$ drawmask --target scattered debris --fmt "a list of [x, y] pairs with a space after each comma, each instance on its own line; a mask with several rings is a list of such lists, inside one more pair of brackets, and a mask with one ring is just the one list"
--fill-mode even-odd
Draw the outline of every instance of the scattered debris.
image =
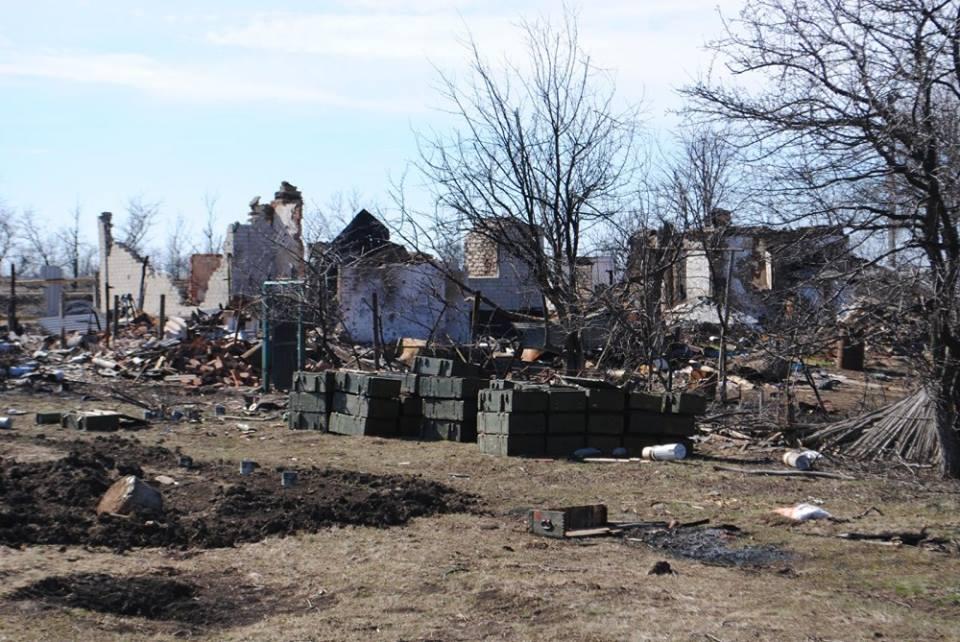
[[807, 503], [801, 503], [791, 507], [783, 507], [775, 509], [774, 513], [798, 522], [823, 519], [834, 519], [830, 513], [818, 506]]
[[783, 457], [784, 464], [802, 471], [807, 471], [812, 469], [817, 461], [823, 457], [819, 452], [811, 450], [790, 450], [785, 453]]
[[675, 575], [676, 573], [668, 562], [664, 560], [661, 560], [654, 563], [653, 567], [648, 571], [648, 575], [655, 575], [659, 576], [666, 575]]
[[801, 470], [781, 470], [751, 469], [722, 465], [713, 465], [712, 468], [719, 471], [734, 472], [749, 475], [778, 476], [788, 476], [818, 478], [824, 478], [851, 481], [857, 479], [851, 476], [839, 473], [834, 473], [821, 471]]

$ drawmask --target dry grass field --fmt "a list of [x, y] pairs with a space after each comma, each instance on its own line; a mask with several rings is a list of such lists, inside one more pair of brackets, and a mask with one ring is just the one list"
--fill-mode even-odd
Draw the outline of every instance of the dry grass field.
[[[79, 544], [0, 546], [0, 640], [668, 640], [960, 640], [960, 486], [899, 467], [880, 477], [876, 470], [841, 468], [856, 480], [759, 477], [714, 470], [719, 460], [747, 467], [776, 467], [777, 452], [712, 442], [704, 457], [676, 463], [583, 464], [564, 461], [497, 458], [480, 454], [475, 445], [346, 437], [288, 430], [281, 422], [248, 422], [258, 432], [243, 434], [233, 420], [157, 425], [121, 436], [189, 454], [198, 462], [257, 460], [261, 474], [279, 477], [274, 468], [330, 468], [374, 474], [419, 476], [478, 498], [468, 510], [414, 518], [404, 525], [385, 527], [340, 525], [221, 548], [181, 546], [116, 549]], [[708, 527], [731, 525], [740, 530], [701, 530], [705, 544], [771, 553], [737, 566], [697, 560], [699, 539], [670, 551], [622, 536], [569, 540], [544, 539], [526, 532], [525, 509], [535, 506], [565, 506], [605, 502], [616, 521], [710, 521]], [[146, 577], [189, 582], [198, 592], [173, 616], [150, 618], [118, 614], [45, 599], [15, 599], [17, 591], [47, 578], [96, 574], [94, 583], [112, 578]], [[15, 428], [0, 435], [2, 465], [56, 460], [66, 454], [59, 442], [96, 439], [96, 435], [33, 424], [30, 415], [15, 418]], [[921, 529], [948, 542], [932, 548], [837, 539], [837, 533]], [[5, 393], [0, 404], [29, 411], [117, 406], [79, 398]], [[846, 522], [786, 523], [770, 511], [800, 502], [815, 502]], [[164, 472], [183, 484], [230, 486], [232, 482], [153, 463], [142, 463], [147, 479]], [[666, 559], [675, 574], [649, 575], [652, 565]]]

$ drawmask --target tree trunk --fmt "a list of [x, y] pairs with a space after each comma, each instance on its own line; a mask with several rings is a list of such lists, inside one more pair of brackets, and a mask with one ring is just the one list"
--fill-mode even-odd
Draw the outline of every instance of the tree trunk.
[[958, 412], [958, 402], [960, 398], [957, 377], [958, 373], [956, 367], [947, 367], [944, 375], [941, 379], [937, 396], [936, 429], [940, 445], [941, 457], [939, 468], [943, 476], [953, 478], [960, 478], [960, 435], [957, 430]]

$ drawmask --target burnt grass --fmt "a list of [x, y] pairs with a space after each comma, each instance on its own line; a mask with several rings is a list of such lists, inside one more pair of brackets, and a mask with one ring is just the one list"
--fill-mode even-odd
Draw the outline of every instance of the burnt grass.
[[187, 625], [191, 628], [218, 627], [229, 627], [252, 623], [271, 613], [287, 610], [279, 596], [272, 596], [230, 577], [192, 576], [188, 579], [174, 578], [164, 574], [129, 576], [116, 576], [103, 573], [79, 573], [47, 577], [16, 590], [4, 597], [8, 602], [28, 601], [52, 607], [77, 608], [112, 615], [169, 621]]
[[[339, 525], [386, 527], [402, 525], [416, 517], [473, 510], [477, 504], [476, 498], [424, 478], [402, 475], [380, 475], [333, 469], [299, 468], [296, 486], [281, 488], [279, 471], [258, 469], [250, 476], [240, 476], [238, 464], [227, 462], [199, 462], [189, 470], [177, 467], [178, 453], [157, 446], [148, 447], [122, 437], [112, 436], [86, 441], [65, 442], [66, 456], [54, 461], [28, 463], [0, 460], [0, 544], [10, 546], [43, 544], [105, 546], [121, 551], [137, 547], [220, 548]], [[97, 516], [94, 510], [101, 496], [117, 478], [134, 473], [162, 492], [164, 507], [163, 513]], [[161, 485], [151, 480], [159, 472], [177, 479], [178, 485]]]
[[647, 528], [634, 528], [627, 531], [628, 541], [641, 542], [647, 546], [664, 552], [674, 557], [692, 560], [711, 565], [736, 567], [759, 568], [779, 564], [792, 559], [791, 553], [772, 545], [752, 546], [738, 546], [735, 541], [743, 534], [737, 527], [722, 525], [715, 527], [695, 527], [672, 529], [655, 527]]

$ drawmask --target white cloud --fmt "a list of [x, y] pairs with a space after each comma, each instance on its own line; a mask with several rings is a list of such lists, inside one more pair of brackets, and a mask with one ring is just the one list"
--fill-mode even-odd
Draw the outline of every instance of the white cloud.
[[358, 99], [300, 83], [283, 83], [226, 69], [208, 69], [195, 65], [176, 65], [161, 62], [142, 54], [107, 54], [66, 51], [51, 51], [40, 53], [10, 53], [0, 56], [0, 76], [49, 79], [62, 81], [120, 86], [141, 91], [169, 99], [191, 102], [255, 102], [262, 101], [304, 103], [379, 111], [403, 110], [411, 106], [395, 103]]
[[420, 14], [376, 13], [354, 14], [316, 14], [308, 15], [276, 13], [258, 15], [242, 26], [226, 28], [207, 34], [210, 43], [293, 53], [381, 59], [418, 59], [443, 60], [462, 57], [462, 50], [457, 45], [458, 36], [464, 36], [468, 31], [484, 42], [495, 40], [506, 46], [512, 38], [509, 19], [486, 16], [471, 16], [469, 21], [452, 12]]

